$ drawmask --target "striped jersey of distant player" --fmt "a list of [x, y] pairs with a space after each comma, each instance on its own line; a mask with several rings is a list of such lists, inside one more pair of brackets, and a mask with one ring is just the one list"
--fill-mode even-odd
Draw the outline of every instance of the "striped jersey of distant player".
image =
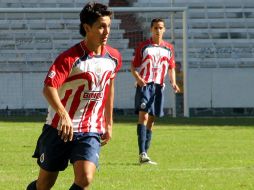
[[[105, 129], [104, 128], [105, 123], [104, 114], [104, 109], [109, 88], [110, 80], [114, 78], [119, 70], [122, 64], [120, 53], [116, 50], [107, 45], [102, 49], [102, 53], [100, 56], [96, 55], [89, 51], [85, 45], [84, 41], [83, 41], [59, 55], [49, 70], [48, 74], [44, 82], [46, 85], [54, 87], [58, 89], [58, 93], [62, 103], [69, 114], [70, 118], [72, 119], [74, 132], [89, 132], [104, 133]], [[47, 118], [46, 123], [56, 128], [59, 126], [60, 119], [58, 115], [50, 105], [47, 112], [49, 112]]]
[[173, 45], [165, 41], [164, 41], [159, 45], [152, 43], [152, 39], [148, 39], [140, 44], [137, 48], [135, 52], [135, 57], [132, 64], [136, 68], [139, 73], [140, 76], [148, 83], [153, 82], [157, 84], [164, 85], [164, 80], [166, 75], [169, 68], [175, 68], [175, 62], [174, 49]]

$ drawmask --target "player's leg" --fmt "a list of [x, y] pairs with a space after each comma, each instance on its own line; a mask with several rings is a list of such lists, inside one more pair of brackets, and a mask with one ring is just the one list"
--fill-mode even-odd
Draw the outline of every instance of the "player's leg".
[[[146, 139], [145, 148], [147, 154], [148, 149], [149, 149], [152, 138], [152, 129], [154, 125], [155, 117], [162, 117], [163, 115], [163, 103], [164, 99], [163, 94], [163, 86], [162, 86], [158, 84], [154, 84], [151, 89], [152, 89], [151, 98], [149, 99], [151, 103], [148, 110], [149, 114], [149, 115], [146, 127], [147, 127], [146, 135]], [[149, 162], [147, 163], [153, 164], [157, 164], [156, 162], [152, 162], [150, 158], [148, 157], [149, 158]]]
[[58, 172], [49, 172], [41, 168], [40, 169], [38, 179], [32, 182], [27, 186], [27, 190], [50, 190], [53, 186], [54, 185], [58, 175]]
[[74, 178], [74, 182], [70, 189], [71, 190], [83, 190], [88, 188], [92, 181], [98, 165], [100, 150], [100, 138], [99, 134], [91, 133], [82, 133], [81, 134], [77, 134], [74, 138], [76, 142], [73, 146], [72, 152], [71, 155], [71, 162], [73, 165], [74, 173], [75, 177]]
[[137, 127], [138, 144], [139, 150], [139, 161], [141, 164], [149, 161], [150, 160], [146, 153], [145, 144], [146, 146], [146, 137], [147, 127], [146, 127], [148, 120], [148, 113], [143, 111], [139, 111], [139, 117]]
[[145, 150], [146, 134], [146, 126], [148, 119], [148, 113], [144, 112], [145, 111], [140, 111], [139, 113], [139, 117], [137, 127], [138, 143], [139, 150], [139, 154], [146, 152]]
[[87, 189], [91, 183], [93, 179], [94, 175], [96, 171], [96, 166], [93, 162], [84, 160], [78, 160], [80, 161], [76, 161], [73, 166], [74, 168], [74, 172], [75, 176], [74, 183], [70, 189], [71, 190], [75, 190], [80, 188], [80, 190]]
[[27, 186], [26, 190], [37, 190], [37, 189], [36, 185], [37, 181], [38, 180], [33, 181]]
[[50, 172], [45, 170], [41, 168], [40, 169], [40, 170], [36, 185], [37, 186], [37, 190], [50, 190], [53, 186], [55, 183], [59, 172]]
[[152, 129], [154, 125], [155, 117], [161, 117], [164, 115], [163, 108], [164, 98], [163, 93], [164, 89], [163, 86], [159, 85], [160, 84], [155, 84], [153, 89], [154, 91], [154, 98], [150, 107], [149, 111], [149, 115], [147, 125], [147, 133], [146, 131], [147, 136], [146, 147], [146, 151], [148, 151], [152, 137]]
[[148, 120], [146, 127], [147, 127], [146, 130], [146, 137], [145, 148], [146, 152], [148, 152], [148, 148], [149, 149], [152, 138], [152, 129], [154, 125], [155, 117], [156, 116], [149, 115]]
[[155, 117], [156, 116], [149, 115], [148, 120], [146, 127], [146, 138], [145, 147], [146, 155], [149, 160], [150, 161], [146, 162], [148, 164], [157, 165], [157, 163], [152, 161], [148, 155], [147, 156], [148, 149], [149, 149], [152, 138], [152, 129], [154, 125]]
[[33, 182], [28, 185], [27, 190], [46, 190], [50, 189], [54, 185], [58, 175], [59, 171], [63, 171], [68, 165], [69, 153], [69, 148], [66, 144], [58, 135], [58, 130], [48, 125], [44, 125], [42, 134], [40, 136], [37, 142], [33, 157], [37, 158], [37, 162], [40, 167], [39, 175], [37, 180]]

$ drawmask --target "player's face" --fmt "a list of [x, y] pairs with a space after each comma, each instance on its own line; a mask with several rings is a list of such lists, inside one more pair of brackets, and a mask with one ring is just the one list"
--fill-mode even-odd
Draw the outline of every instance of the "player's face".
[[165, 31], [165, 27], [163, 22], [155, 22], [151, 28], [152, 37], [155, 39], [162, 39]]
[[102, 46], [100, 45], [105, 45], [109, 36], [111, 23], [111, 20], [109, 16], [102, 16], [104, 17], [99, 17], [95, 23], [91, 26], [87, 25], [86, 31], [87, 33], [87, 39], [95, 45]]

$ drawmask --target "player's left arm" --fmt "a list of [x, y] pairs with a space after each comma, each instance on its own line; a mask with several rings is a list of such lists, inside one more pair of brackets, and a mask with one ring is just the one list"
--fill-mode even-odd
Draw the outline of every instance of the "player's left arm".
[[102, 143], [100, 144], [104, 145], [107, 144], [112, 137], [113, 118], [113, 113], [114, 95], [114, 79], [113, 77], [110, 81], [109, 87], [109, 91], [107, 96], [108, 96], [106, 101], [105, 110], [105, 117], [106, 123], [105, 130], [106, 130], [104, 134], [102, 136]]
[[176, 75], [175, 68], [176, 64], [175, 59], [174, 46], [173, 46], [169, 44], [168, 43], [170, 50], [171, 48], [171, 55], [169, 63], [169, 67], [168, 71], [170, 82], [171, 85], [175, 93], [176, 93], [180, 92], [180, 88], [178, 86], [176, 82]]
[[181, 92], [180, 91], [180, 89], [176, 83], [176, 77], [175, 68], [170, 68], [168, 74], [169, 72], [169, 75], [170, 83], [175, 93]]

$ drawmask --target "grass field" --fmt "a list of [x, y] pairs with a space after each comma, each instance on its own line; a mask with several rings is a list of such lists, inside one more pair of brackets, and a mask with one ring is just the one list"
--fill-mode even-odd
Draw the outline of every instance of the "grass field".
[[[100, 166], [90, 190], [254, 190], [254, 118], [194, 118], [190, 119], [184, 118], [177, 118], [175, 119], [166, 117], [162, 120], [158, 120], [156, 128], [154, 130], [153, 140], [149, 154], [152, 159], [159, 163], [157, 166], [145, 165], [141, 166], [137, 164], [138, 158], [137, 154], [136, 117], [115, 117], [113, 137], [112, 141], [102, 149], [100, 161]], [[31, 158], [36, 142], [38, 135], [40, 134], [44, 118], [36, 117], [26, 117], [6, 118], [0, 118], [0, 190], [21, 190], [25, 189], [26, 185], [38, 175], [38, 169], [35, 160]], [[72, 183], [73, 177], [72, 167], [69, 165], [68, 169], [61, 173], [53, 190], [67, 190]]]

